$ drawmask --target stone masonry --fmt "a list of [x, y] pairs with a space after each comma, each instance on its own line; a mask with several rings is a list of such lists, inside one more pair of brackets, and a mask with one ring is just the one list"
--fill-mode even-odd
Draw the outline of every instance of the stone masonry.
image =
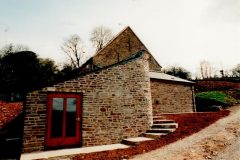
[[[208, 80], [198, 80], [196, 85], [196, 89], [197, 91], [201, 91], [218, 90], [229, 90], [233, 89], [240, 90], [240, 80], [231, 81], [222, 80], [218, 79], [220, 80], [210, 80], [206, 79]], [[229, 79], [231, 80], [230, 77]], [[232, 79], [234, 80], [234, 78]]]
[[151, 79], [151, 88], [152, 98], [153, 116], [156, 115], [166, 113], [173, 113], [190, 112], [194, 112], [193, 89], [191, 84], [187, 84], [177, 82], [165, 81], [153, 79]]
[[120, 33], [101, 50], [93, 57], [93, 63], [98, 66], [101, 67], [111, 65], [128, 58], [128, 57], [132, 55], [140, 50], [146, 50], [148, 55], [149, 55], [149, 69], [150, 71], [159, 72], [161, 71], [161, 67], [151, 54], [150, 54], [145, 46], [140, 40], [130, 27], [128, 27]]
[[102, 145], [107, 144], [118, 143], [123, 139], [137, 136], [146, 131], [151, 126], [152, 120], [152, 113], [150, 84], [150, 80], [148, 76], [149, 69], [148, 64], [148, 57], [146, 53], [140, 58], [138, 58], [131, 61], [115, 65], [115, 66], [91, 73], [81, 77], [60, 83], [50, 88], [52, 89], [46, 88], [31, 93], [27, 96], [26, 105], [26, 113], [24, 127], [23, 152], [31, 152], [44, 150], [44, 138], [46, 130], [47, 98], [48, 93], [61, 92], [81, 93], [83, 95], [82, 102], [82, 145], [85, 146]]

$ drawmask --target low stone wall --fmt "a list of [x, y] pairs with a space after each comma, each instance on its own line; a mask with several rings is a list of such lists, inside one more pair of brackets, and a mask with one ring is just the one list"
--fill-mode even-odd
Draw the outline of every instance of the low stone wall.
[[193, 92], [192, 91], [193, 89], [191, 85], [177, 82], [163, 81], [161, 80], [151, 79], [151, 86], [152, 100], [153, 116], [156, 115], [164, 113], [174, 113], [189, 112], [193, 112], [194, 110]]
[[[118, 143], [123, 139], [128, 137], [137, 136], [149, 129], [152, 122], [152, 113], [151, 100], [150, 81], [148, 74], [149, 70], [147, 57], [142, 57], [128, 62], [87, 75], [86, 76], [64, 82], [51, 87], [52, 92], [63, 92], [80, 93], [83, 95], [82, 102], [82, 145], [85, 146], [101, 145], [114, 143]], [[26, 107], [26, 113], [24, 127], [23, 152], [39, 151], [44, 150], [44, 138], [46, 130], [47, 104], [47, 90], [46, 88], [42, 90], [33, 92], [27, 96]]]
[[200, 80], [196, 82], [196, 91], [203, 91], [220, 90], [224, 90], [235, 89], [240, 90], [240, 82], [235, 82], [220, 80]]

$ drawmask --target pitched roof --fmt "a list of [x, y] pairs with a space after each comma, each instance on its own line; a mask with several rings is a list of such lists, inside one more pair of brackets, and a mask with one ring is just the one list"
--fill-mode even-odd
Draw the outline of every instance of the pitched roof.
[[188, 80], [187, 80], [177, 77], [163, 73], [153, 72], [149, 72], [149, 77], [153, 79], [157, 79], [169, 81], [181, 82], [185, 83], [189, 83], [193, 84], [196, 83]]
[[4, 127], [7, 124], [17, 117], [21, 112], [22, 114], [23, 107], [23, 103], [18, 102], [16, 103], [8, 103], [1, 101], [0, 102], [0, 129]]

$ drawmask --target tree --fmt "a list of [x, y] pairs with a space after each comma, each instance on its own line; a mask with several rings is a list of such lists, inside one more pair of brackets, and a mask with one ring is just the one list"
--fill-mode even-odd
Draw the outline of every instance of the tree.
[[232, 76], [235, 77], [240, 77], [240, 64], [237, 64], [236, 67], [235, 66], [232, 70]]
[[75, 74], [74, 75], [74, 71], [77, 69], [75, 69], [70, 65], [66, 63], [64, 64], [63, 64], [62, 68], [58, 73], [58, 81], [62, 81], [67, 80], [73, 78]]
[[220, 69], [219, 73], [220, 71], [220, 77], [223, 78], [228, 77], [232, 77], [232, 70], [226, 69]]
[[214, 78], [219, 77], [219, 74], [221, 74], [218, 69], [217, 69], [211, 65], [209, 61], [204, 60], [200, 62], [200, 73], [199, 73], [201, 78], [203, 79]]
[[70, 61], [70, 65], [75, 69], [80, 67], [82, 63], [83, 56], [85, 52], [84, 50], [84, 46], [82, 41], [79, 35], [76, 34], [71, 36], [68, 39], [64, 40], [64, 42], [61, 47], [61, 50], [66, 54]]
[[99, 27], [95, 27], [91, 33], [90, 41], [91, 41], [93, 46], [96, 50], [96, 52], [97, 52], [103, 48], [112, 38], [112, 33], [111, 29], [107, 28], [109, 27], [100, 26]]
[[46, 85], [54, 83], [56, 81], [56, 77], [59, 73], [58, 67], [53, 60], [49, 59], [50, 58], [42, 59], [44, 58], [39, 58], [40, 70], [41, 73], [40, 73], [42, 76], [41, 81], [43, 82], [41, 82], [43, 86]]
[[38, 89], [49, 84], [53, 83], [56, 70], [56, 65], [55, 67], [54, 62], [48, 59], [39, 59], [36, 53], [29, 51], [24, 51], [20, 52], [10, 53], [3, 54], [1, 59], [0, 60], [0, 91], [6, 95], [10, 96], [15, 95], [20, 95], [21, 98], [25, 97], [26, 94], [31, 91], [34, 90]]
[[26, 51], [29, 50], [29, 46], [28, 48], [27, 46], [20, 44], [15, 45], [11, 43], [9, 44], [8, 44], [2, 47], [1, 51], [0, 49], [0, 54], [3, 54], [1, 55], [6, 54], [13, 53], [22, 51]]
[[190, 72], [189, 72], [185, 69], [181, 67], [177, 66], [170, 66], [172, 67], [168, 67], [168, 68], [163, 70], [164, 73], [175, 76], [180, 78], [187, 79], [191, 79], [191, 75]]

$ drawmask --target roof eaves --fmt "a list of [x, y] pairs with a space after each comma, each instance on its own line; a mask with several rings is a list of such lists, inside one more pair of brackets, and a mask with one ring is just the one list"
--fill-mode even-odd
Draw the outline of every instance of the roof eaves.
[[152, 79], [158, 79], [160, 80], [171, 81], [185, 83], [193, 84], [196, 83], [188, 80], [187, 80], [177, 77], [163, 73], [151, 72], [149, 72], [149, 77]]

